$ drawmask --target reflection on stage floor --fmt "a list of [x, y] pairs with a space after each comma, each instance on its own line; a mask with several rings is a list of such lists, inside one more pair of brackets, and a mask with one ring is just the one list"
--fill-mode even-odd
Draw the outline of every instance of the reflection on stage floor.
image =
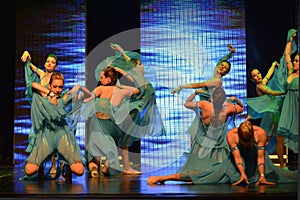
[[19, 167], [1, 167], [0, 174], [0, 199], [30, 199], [34, 198], [49, 199], [55, 199], [59, 198], [70, 199], [74, 199], [78, 198], [83, 199], [155, 199], [230, 199], [263, 199], [280, 199], [284, 198], [291, 199], [297, 199], [297, 184], [278, 184], [274, 186], [257, 186], [253, 185], [245, 186], [230, 186], [229, 184], [207, 185], [193, 185], [180, 182], [169, 181], [162, 185], [148, 185], [146, 181], [150, 175], [160, 175], [174, 173], [177, 169], [170, 169], [166, 168], [155, 172], [147, 173], [140, 175], [119, 175], [115, 177], [110, 177], [101, 175], [99, 178], [91, 178], [88, 170], [84, 175], [79, 177], [73, 176], [72, 181], [52, 180], [36, 180], [26, 181], [20, 180], [23, 170]]

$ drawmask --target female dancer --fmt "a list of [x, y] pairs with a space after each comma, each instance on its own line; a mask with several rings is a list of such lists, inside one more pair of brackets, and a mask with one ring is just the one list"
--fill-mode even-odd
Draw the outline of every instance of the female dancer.
[[[264, 78], [262, 78], [262, 74], [260, 73], [259, 69], [255, 68], [250, 69], [249, 72], [250, 79], [255, 83], [256, 87], [256, 92], [258, 97], [247, 98], [248, 112], [248, 119], [262, 118], [260, 126], [266, 131], [268, 136], [267, 141], [270, 141], [270, 139], [273, 134], [276, 136], [277, 146], [277, 151], [279, 163], [281, 168], [285, 167], [284, 166], [283, 153], [283, 148], [284, 138], [277, 135], [277, 129], [281, 107], [282, 99], [281, 95], [284, 95], [286, 92], [282, 91], [273, 90], [267, 85], [273, 74], [278, 64], [276, 61], [274, 61], [268, 71], [268, 72]], [[271, 150], [273, 144], [268, 142], [268, 146]]]
[[122, 130], [120, 127], [122, 123], [127, 123], [124, 120], [129, 114], [128, 102], [130, 97], [139, 94], [139, 90], [134, 87], [124, 85], [117, 87], [117, 71], [112, 67], [109, 66], [104, 68], [100, 74], [100, 85], [94, 89], [93, 92], [96, 97], [94, 101], [86, 102], [96, 109], [91, 113], [93, 114], [91, 119], [87, 145], [86, 150], [86, 155], [90, 172], [92, 177], [99, 177], [100, 157], [106, 157], [107, 159], [101, 173], [108, 175], [116, 175], [121, 172], [117, 147], [121, 149], [123, 158], [123, 173], [127, 175], [139, 175], [142, 173], [130, 167], [128, 151], [129, 141], [131, 140], [131, 136]]
[[278, 134], [285, 137], [285, 142], [290, 150], [288, 161], [288, 167], [291, 169], [298, 169], [298, 139], [299, 141], [298, 135], [299, 131], [298, 127], [299, 121], [299, 66], [299, 60], [300, 54], [297, 52], [292, 62], [291, 54], [296, 52], [296, 44], [295, 40], [297, 34], [297, 30], [291, 29], [288, 34], [288, 41], [286, 45], [284, 54], [287, 73], [287, 78], [284, 83], [284, 88], [287, 92], [284, 98], [282, 108], [281, 114], [278, 126]]
[[75, 174], [79, 176], [83, 175], [84, 171], [83, 162], [83, 158], [81, 154], [80, 149], [72, 129], [66, 120], [68, 116], [65, 108], [69, 105], [85, 96], [79, 93], [80, 90], [86, 93], [85, 87], [83, 90], [79, 85], [74, 86], [72, 89], [62, 96], [61, 97], [64, 85], [64, 78], [62, 74], [54, 71], [50, 78], [49, 85], [49, 89], [46, 87], [36, 82], [32, 82], [33, 91], [33, 95], [31, 111], [31, 116], [35, 137], [35, 143], [29, 156], [25, 163], [25, 174], [28, 176], [32, 176], [39, 170], [39, 166], [50, 156], [55, 152], [61, 157], [60, 161], [62, 161], [69, 166], [69, 169]]
[[193, 137], [192, 140], [191, 150], [185, 164], [179, 169], [178, 173], [164, 176], [150, 176], [147, 181], [149, 184], [153, 184], [170, 180], [186, 181], [199, 184], [204, 183], [216, 183], [223, 182], [223, 176], [219, 177], [218, 174], [208, 180], [205, 176], [218, 168], [219, 164], [224, 162], [227, 158], [227, 145], [224, 137], [225, 137], [230, 116], [243, 112], [243, 105], [237, 98], [233, 97], [229, 98], [237, 104], [226, 102], [226, 95], [224, 90], [219, 86], [212, 90], [211, 101], [201, 100], [197, 102], [192, 100], [195, 98], [196, 94], [192, 93], [188, 98], [184, 106], [195, 111], [201, 110], [201, 115], [198, 119], [198, 123], [193, 122], [192, 126], [195, 131], [194, 139]]

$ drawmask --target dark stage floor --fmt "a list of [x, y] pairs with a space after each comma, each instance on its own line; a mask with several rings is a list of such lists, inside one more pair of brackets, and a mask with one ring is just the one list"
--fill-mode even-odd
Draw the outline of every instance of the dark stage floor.
[[[225, 199], [244, 199], [242, 200], [265, 199], [279, 200], [286, 199], [297, 199], [297, 184], [279, 184], [275, 186], [259, 186], [251, 185], [247, 187], [241, 187], [231, 186], [227, 184], [209, 185], [189, 185], [182, 182], [168, 182], [164, 185], [147, 185], [146, 179], [151, 175], [149, 173], [145, 173], [139, 176], [120, 175], [117, 177], [112, 177], [100, 176], [100, 178], [90, 178], [88, 171], [81, 177], [73, 177], [72, 182], [63, 182], [55, 180], [33, 181], [20, 181], [21, 173], [21, 168], [5, 167], [1, 167], [0, 172], [0, 199], [88, 199], [216, 199], [220, 200]], [[165, 169], [155, 172], [151, 172], [151, 174], [162, 175], [174, 172], [174, 170]]]

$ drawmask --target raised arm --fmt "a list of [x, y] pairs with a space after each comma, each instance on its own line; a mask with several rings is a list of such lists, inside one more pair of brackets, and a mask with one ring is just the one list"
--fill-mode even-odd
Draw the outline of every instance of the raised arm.
[[123, 70], [118, 67], [114, 67], [118, 73], [119, 73], [123, 76], [127, 78], [127, 79], [133, 83], [134, 83], [134, 80], [132, 76], [127, 73], [127, 72]]
[[117, 51], [123, 56], [126, 61], [129, 61], [131, 58], [125, 53], [123, 49], [120, 45], [111, 43], [110, 46], [113, 50]]
[[263, 84], [267, 84], [274, 72], [276, 66], [277, 67], [279, 65], [277, 61], [274, 61], [268, 71], [266, 75], [263, 79], [263, 81], [262, 79]]
[[296, 33], [295, 32], [287, 43], [286, 45], [284, 54], [287, 68], [288, 70], [288, 74], [289, 76], [292, 72], [293, 74], [293, 64], [291, 59], [291, 55], [290, 55], [291, 53], [292, 43], [295, 37], [296, 37]]
[[45, 72], [37, 67], [33, 64], [31, 62], [31, 57], [28, 51], [24, 51], [24, 52], [21, 57], [21, 61], [25, 63], [28, 59], [30, 62], [30, 67], [32, 71], [36, 73], [39, 76], [40, 80], [43, 75], [44, 77]]
[[193, 101], [196, 95], [196, 92], [193, 92], [186, 100], [185, 104], [183, 105], [187, 108], [190, 109], [194, 109], [198, 107], [197, 104], [197, 102], [195, 101]]
[[219, 60], [217, 65], [219, 65], [221, 62], [229, 60], [231, 57], [232, 59], [232, 56], [236, 53], [236, 49], [235, 48], [232, 44], [228, 44], [227, 46], [229, 51], [231, 51], [229, 53], [220, 59]]

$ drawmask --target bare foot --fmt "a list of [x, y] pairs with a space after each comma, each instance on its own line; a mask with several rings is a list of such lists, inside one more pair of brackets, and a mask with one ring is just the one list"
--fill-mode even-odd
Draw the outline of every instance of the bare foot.
[[140, 175], [143, 173], [132, 168], [130, 168], [128, 169], [123, 171], [124, 175]]
[[161, 181], [159, 176], [151, 176], [147, 179], [147, 183], [150, 184], [155, 184], [162, 183], [163, 185], [164, 181]]
[[108, 165], [104, 165], [102, 169], [102, 173], [105, 175], [108, 175]]

